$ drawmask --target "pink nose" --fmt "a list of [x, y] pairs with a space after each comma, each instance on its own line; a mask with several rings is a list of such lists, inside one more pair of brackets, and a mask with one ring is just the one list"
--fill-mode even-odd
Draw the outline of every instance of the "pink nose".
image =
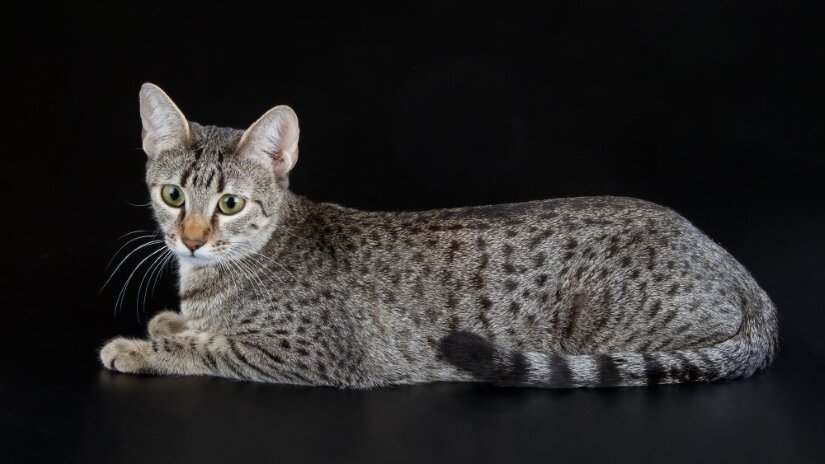
[[193, 252], [202, 246], [206, 242], [202, 238], [198, 238], [182, 237], [182, 242], [189, 250]]
[[190, 215], [185, 218], [181, 225], [180, 232], [180, 236], [183, 243], [192, 253], [205, 244], [210, 237], [211, 229], [208, 220], [202, 217], [194, 215]]

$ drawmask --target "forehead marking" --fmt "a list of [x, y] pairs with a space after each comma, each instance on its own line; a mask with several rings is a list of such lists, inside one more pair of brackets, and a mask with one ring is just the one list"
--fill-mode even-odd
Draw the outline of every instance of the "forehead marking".
[[206, 187], [207, 187], [212, 184], [211, 183], [215, 175], [216, 171], [217, 170], [213, 167], [210, 171], [209, 175], [203, 186]]
[[189, 164], [181, 171], [180, 181], [182, 186], [205, 188], [211, 187], [219, 192], [223, 191], [226, 185], [226, 180], [223, 165], [225, 158], [235, 153], [237, 149], [237, 141], [240, 131], [222, 129], [210, 126], [199, 127], [199, 135], [190, 148], [195, 159], [190, 158]]
[[217, 167], [218, 172], [219, 176], [218, 175], [217, 191], [221, 193], [224, 189], [225, 185], [225, 181], [223, 169], [221, 164], [220, 163]]
[[218, 192], [222, 191], [225, 183], [224, 175], [222, 167], [223, 155], [222, 150], [208, 151], [203, 147], [199, 147], [194, 151], [195, 159], [181, 172], [181, 185], [184, 187], [191, 183], [193, 187], [207, 188], [212, 185], [217, 173], [218, 179], [216, 187]]
[[198, 163], [202, 153], [202, 147], [197, 147], [194, 152], [195, 158], [181, 173], [181, 184], [184, 188], [187, 184], [190, 176]]

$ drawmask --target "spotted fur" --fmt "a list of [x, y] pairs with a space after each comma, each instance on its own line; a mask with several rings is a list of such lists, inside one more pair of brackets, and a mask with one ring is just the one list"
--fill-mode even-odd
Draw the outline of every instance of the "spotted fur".
[[[614, 197], [586, 197], [420, 212], [367, 212], [309, 200], [289, 191], [279, 156], [286, 156], [277, 141], [289, 134], [278, 121], [273, 128], [268, 161], [247, 152], [243, 131], [187, 123], [187, 132], [174, 125], [168, 137], [155, 136], [166, 145], [153, 153], [150, 144], [147, 178], [158, 222], [171, 249], [177, 250], [181, 222], [188, 214], [210, 218], [212, 262], [205, 264], [183, 254], [179, 259], [181, 312], [163, 312], [150, 322], [147, 340], [114, 339], [100, 351], [103, 365], [122, 372], [218, 376], [251, 381], [360, 388], [439, 381], [484, 381], [499, 384], [565, 388], [659, 384], [716, 380], [747, 376], [769, 365], [777, 347], [777, 318], [773, 303], [740, 263], [685, 219], [666, 208], [642, 200]], [[224, 192], [247, 197], [247, 208], [236, 217], [222, 217], [214, 212], [214, 199]], [[178, 212], [162, 204], [157, 191], [164, 182], [182, 186], [187, 192], [187, 206]], [[144, 121], [144, 133], [164, 130]], [[174, 110], [156, 111], [174, 120]], [[289, 157], [287, 173], [296, 159]]]

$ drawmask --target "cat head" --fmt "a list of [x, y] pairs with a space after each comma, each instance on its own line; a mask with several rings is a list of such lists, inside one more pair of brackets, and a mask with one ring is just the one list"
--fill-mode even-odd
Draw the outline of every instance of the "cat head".
[[147, 83], [140, 89], [140, 109], [143, 151], [148, 155], [146, 178], [155, 217], [168, 247], [180, 257], [182, 263], [198, 267], [211, 265], [255, 254], [267, 243], [279, 221], [288, 183], [288, 174], [297, 161], [299, 130], [297, 116], [289, 106], [278, 106], [271, 109], [244, 131], [203, 125], [188, 121], [172, 100], [157, 86]]

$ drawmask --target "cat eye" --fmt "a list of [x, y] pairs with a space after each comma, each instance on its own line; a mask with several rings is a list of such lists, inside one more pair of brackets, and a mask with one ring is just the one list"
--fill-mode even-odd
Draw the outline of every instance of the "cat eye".
[[218, 206], [220, 212], [226, 215], [231, 215], [235, 214], [239, 212], [243, 209], [245, 205], [245, 201], [242, 197], [230, 194], [227, 194], [219, 199]]
[[166, 184], [162, 186], [161, 193], [162, 198], [164, 202], [173, 207], [181, 207], [185, 201], [185, 197], [183, 192], [181, 188], [175, 185], [171, 184]]

